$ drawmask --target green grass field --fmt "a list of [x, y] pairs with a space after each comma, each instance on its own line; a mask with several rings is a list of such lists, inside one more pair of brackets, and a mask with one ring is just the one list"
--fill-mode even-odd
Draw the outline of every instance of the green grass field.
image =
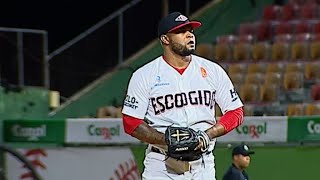
[[[320, 146], [316, 147], [310, 147], [299, 146], [295, 147], [252, 147], [251, 149], [257, 153], [252, 155], [250, 167], [247, 169], [250, 179], [255, 180], [313, 180], [320, 179]], [[221, 180], [224, 172], [228, 167], [231, 162], [231, 149], [221, 147], [217, 147], [214, 152], [216, 159], [217, 180]], [[131, 148], [135, 156], [140, 172], [144, 171], [143, 170], [143, 166], [144, 150], [146, 146], [135, 146]]]

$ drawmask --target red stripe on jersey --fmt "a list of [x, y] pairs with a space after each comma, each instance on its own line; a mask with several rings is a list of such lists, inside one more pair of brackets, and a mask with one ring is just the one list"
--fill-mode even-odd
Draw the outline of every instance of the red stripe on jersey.
[[225, 134], [229, 132], [241, 124], [242, 124], [243, 120], [243, 111], [242, 107], [241, 107], [234, 110], [229, 111], [222, 116], [221, 117], [218, 121], [217, 124], [221, 124], [223, 126], [225, 130], [224, 132]]
[[[184, 71], [185, 71], [188, 66], [184, 68], [182, 68], [180, 69], [173, 66], [169, 63], [168, 62], [163, 54], [162, 57], [168, 65], [169, 65], [175, 69], [178, 73], [182, 75]], [[188, 65], [189, 65], [189, 64], [188, 63]]]
[[127, 134], [131, 135], [136, 128], [142, 123], [144, 122], [142, 121], [144, 120], [140, 119], [130, 116], [123, 114], [123, 123], [124, 129]]
[[174, 67], [173, 67], [176, 71], [182, 75], [186, 68], [179, 69]]

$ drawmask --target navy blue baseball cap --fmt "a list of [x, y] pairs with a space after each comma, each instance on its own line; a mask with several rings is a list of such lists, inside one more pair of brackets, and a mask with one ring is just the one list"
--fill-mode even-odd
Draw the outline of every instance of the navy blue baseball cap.
[[239, 145], [233, 148], [232, 155], [232, 156], [242, 154], [240, 155], [247, 156], [248, 156], [255, 153], [254, 151], [250, 151], [250, 150], [248, 146], [244, 144], [240, 144], [242, 145]]
[[200, 26], [201, 26], [201, 22], [195, 21], [190, 21], [186, 16], [179, 12], [173, 12], [168, 15], [160, 20], [158, 26], [158, 37], [165, 34], [169, 32], [171, 32], [184, 26], [189, 25], [194, 29]]

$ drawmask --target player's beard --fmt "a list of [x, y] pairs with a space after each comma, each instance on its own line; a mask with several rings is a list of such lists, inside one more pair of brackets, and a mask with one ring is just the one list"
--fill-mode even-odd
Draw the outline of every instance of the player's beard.
[[171, 48], [173, 52], [181, 56], [188, 56], [192, 54], [193, 52], [194, 54], [195, 49], [188, 49], [187, 46], [184, 46], [180, 44], [175, 42], [171, 42]]

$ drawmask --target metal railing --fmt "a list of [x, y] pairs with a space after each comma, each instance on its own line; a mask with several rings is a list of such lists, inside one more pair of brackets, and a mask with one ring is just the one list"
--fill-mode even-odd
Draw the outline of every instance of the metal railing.
[[[49, 73], [48, 64], [46, 60], [48, 53], [48, 47], [47, 32], [43, 30], [31, 29], [16, 28], [0, 27], [0, 42], [2, 46], [2, 51], [0, 59], [5, 60], [1, 62], [1, 81], [8, 80], [8, 83], [16, 85], [20, 87], [27, 86], [41, 86], [49, 89]], [[31, 65], [34, 69], [30, 71], [27, 67]], [[11, 71], [15, 73], [13, 73], [4, 75], [4, 73]], [[37, 72], [41, 72], [41, 74], [34, 75], [35, 70]], [[12, 63], [11, 66], [7, 64]], [[35, 68], [39, 67], [40, 69]]]
[[55, 56], [59, 54], [67, 49], [81, 40], [85, 37], [97, 30], [112, 20], [116, 18], [118, 18], [118, 26], [119, 30], [118, 37], [118, 61], [119, 63], [123, 62], [123, 13], [128, 10], [128, 9], [133, 7], [137, 4], [143, 0], [134, 0], [132, 1], [116, 11], [93, 26], [80, 34], [76, 37], [57, 49], [48, 55], [48, 61], [49, 61]]

